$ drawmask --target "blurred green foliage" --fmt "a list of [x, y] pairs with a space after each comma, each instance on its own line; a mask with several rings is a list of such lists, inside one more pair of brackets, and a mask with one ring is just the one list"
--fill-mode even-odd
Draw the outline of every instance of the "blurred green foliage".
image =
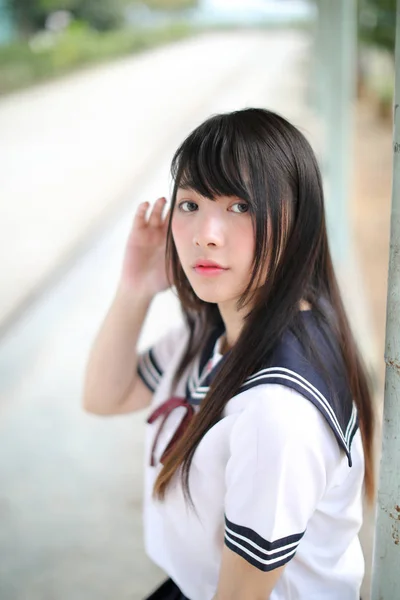
[[87, 23], [97, 30], [104, 31], [115, 29], [123, 25], [123, 10], [126, 3], [124, 0], [75, 0], [75, 7], [73, 11], [74, 17]]
[[359, 5], [359, 29], [360, 39], [364, 42], [387, 50], [394, 54], [395, 36], [396, 12], [396, 0], [360, 0]]
[[64, 74], [82, 66], [102, 62], [106, 60], [136, 52], [152, 47], [183, 38], [193, 34], [191, 27], [186, 24], [177, 22], [173, 24], [145, 29], [125, 28], [113, 31], [101, 32], [91, 29], [83, 22], [73, 22], [65, 31], [56, 34], [45, 32], [36, 35], [29, 40], [17, 41], [6, 46], [0, 46], [0, 93], [6, 93], [49, 78]]
[[[128, 26], [125, 21], [125, 10], [139, 2], [155, 9], [187, 8], [196, 4], [198, 0], [5, 0], [17, 26], [19, 38], [10, 44], [0, 47], [0, 93], [6, 93], [49, 78], [66, 73], [78, 67], [95, 63], [145, 49], [190, 35], [194, 31], [189, 25], [178, 21], [162, 25], [144, 28]], [[57, 32], [46, 29], [47, 19], [59, 11], [67, 11], [71, 20]]]
[[139, 3], [146, 5], [153, 9], [164, 10], [176, 10], [189, 8], [197, 5], [199, 0], [6, 0], [8, 6], [22, 35], [28, 35], [43, 28], [48, 15], [56, 11], [65, 10], [71, 12], [74, 18], [84, 21], [93, 28], [100, 31], [108, 31], [122, 26], [124, 21], [124, 11], [127, 6]]
[[125, 6], [129, 3], [128, 0], [7, 0], [8, 6], [22, 35], [28, 35], [43, 28], [48, 15], [55, 11], [64, 10], [70, 11], [75, 18], [86, 22], [95, 29], [102, 31], [114, 29], [122, 25], [123, 21], [123, 13]]
[[198, 0], [139, 0], [148, 6], [153, 9], [164, 10], [180, 10], [194, 7], [198, 5]]

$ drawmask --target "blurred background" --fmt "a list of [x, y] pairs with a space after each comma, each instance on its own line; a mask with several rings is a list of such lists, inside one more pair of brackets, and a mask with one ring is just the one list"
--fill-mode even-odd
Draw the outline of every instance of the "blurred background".
[[[84, 414], [80, 406], [83, 374], [90, 345], [113, 296], [119, 273], [125, 243], [137, 203], [170, 194], [169, 163], [176, 148], [190, 130], [212, 114], [256, 105], [276, 110], [297, 125], [311, 142], [323, 167], [332, 250], [352, 323], [372, 376], [378, 412], [383, 399], [385, 317], [392, 165], [395, 0], [200, 0], [0, 0], [0, 600], [141, 600], [165, 577], [143, 554], [141, 514], [144, 412], [122, 417], [104, 418]], [[154, 300], [139, 344], [145, 348], [180, 315], [174, 295], [167, 291]], [[368, 600], [373, 522], [372, 512], [367, 510], [362, 536], [367, 565], [362, 600]]]

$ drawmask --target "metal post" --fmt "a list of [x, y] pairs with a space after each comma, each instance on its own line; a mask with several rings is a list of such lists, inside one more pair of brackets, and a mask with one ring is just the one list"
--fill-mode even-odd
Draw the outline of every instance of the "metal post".
[[330, 63], [329, 58], [331, 50], [330, 45], [330, 0], [318, 0], [318, 21], [316, 27], [316, 39], [317, 45], [316, 49], [317, 55], [315, 59], [317, 63], [317, 108], [321, 116], [327, 118], [327, 103], [330, 97], [330, 73], [329, 69]]
[[8, 0], [0, 0], [0, 46], [4, 44], [10, 43], [16, 36], [16, 30], [14, 21], [11, 12]]
[[393, 180], [389, 267], [385, 359], [386, 367], [385, 390], [382, 441], [382, 451], [376, 517], [372, 586], [372, 600], [393, 600], [400, 597], [400, 106], [400, 0], [397, 0], [395, 65], [396, 69], [395, 86], [394, 136], [393, 145]]
[[326, 0], [318, 0], [318, 15], [314, 27], [313, 54], [312, 58], [313, 70], [311, 97], [311, 104], [320, 117], [324, 115], [324, 90], [327, 84], [326, 77], [325, 59], [326, 51], [326, 29], [325, 16], [326, 12], [325, 8]]
[[325, 116], [326, 130], [324, 170], [326, 175], [327, 207], [327, 219], [332, 253], [336, 263], [343, 264], [350, 254], [348, 204], [350, 189], [350, 175], [352, 167], [352, 118], [355, 93], [356, 54], [357, 42], [357, 11], [356, 0], [320, 0], [320, 14], [322, 31], [325, 38], [323, 56], [324, 60], [323, 109]]

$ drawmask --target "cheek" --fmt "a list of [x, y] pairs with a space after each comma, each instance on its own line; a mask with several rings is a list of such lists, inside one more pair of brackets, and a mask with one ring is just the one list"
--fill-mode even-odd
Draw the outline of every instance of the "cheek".
[[253, 259], [255, 251], [255, 235], [252, 223], [248, 222], [242, 226], [237, 229], [235, 233], [234, 240], [235, 251], [241, 259], [242, 264], [250, 265]]
[[171, 226], [171, 230], [173, 238], [176, 244], [181, 238], [183, 233], [183, 227], [179, 219], [174, 216], [172, 219]]
[[180, 219], [179, 215], [173, 217], [171, 225], [171, 230], [173, 239], [177, 250], [179, 255], [181, 249], [183, 250], [187, 245], [190, 239], [190, 231], [187, 223], [184, 223], [182, 219]]

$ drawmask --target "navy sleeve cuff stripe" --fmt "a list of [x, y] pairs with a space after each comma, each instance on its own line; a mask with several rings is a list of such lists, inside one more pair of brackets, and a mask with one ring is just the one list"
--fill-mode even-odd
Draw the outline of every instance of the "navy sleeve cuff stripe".
[[150, 349], [148, 352], [144, 354], [140, 357], [137, 369], [139, 375], [143, 381], [151, 391], [155, 391], [160, 381], [162, 374], [161, 370], [155, 359], [154, 354]]
[[150, 376], [157, 386], [161, 378], [161, 374], [157, 368], [156, 368], [151, 352], [150, 352], [143, 356], [142, 367], [146, 373]]
[[283, 554], [279, 553], [281, 555], [267, 559], [263, 559], [247, 549], [233, 541], [226, 534], [225, 539], [225, 545], [232, 551], [239, 555], [255, 567], [264, 572], [271, 571], [284, 565], [292, 559], [297, 549], [297, 545]]
[[139, 364], [137, 371], [139, 376], [143, 382], [148, 388], [152, 392], [154, 393], [156, 388], [149, 381], [144, 374]]
[[241, 526], [233, 523], [225, 516], [226, 531], [231, 537], [248, 542], [252, 545], [258, 547], [260, 551], [262, 551], [267, 554], [274, 552], [276, 550], [281, 550], [293, 545], [297, 545], [303, 536], [304, 532], [281, 538], [272, 542], [266, 540], [250, 528]]
[[156, 359], [154, 353], [152, 349], [151, 349], [148, 351], [148, 355], [152, 365], [157, 372], [159, 376], [162, 376], [163, 372]]
[[245, 539], [241, 536], [238, 536], [226, 530], [225, 532], [225, 536], [230, 542], [240, 548], [244, 551], [256, 556], [261, 561], [275, 559], [286, 556], [288, 552], [296, 551], [296, 550], [300, 542], [296, 542], [268, 551], [266, 551], [252, 541]]

